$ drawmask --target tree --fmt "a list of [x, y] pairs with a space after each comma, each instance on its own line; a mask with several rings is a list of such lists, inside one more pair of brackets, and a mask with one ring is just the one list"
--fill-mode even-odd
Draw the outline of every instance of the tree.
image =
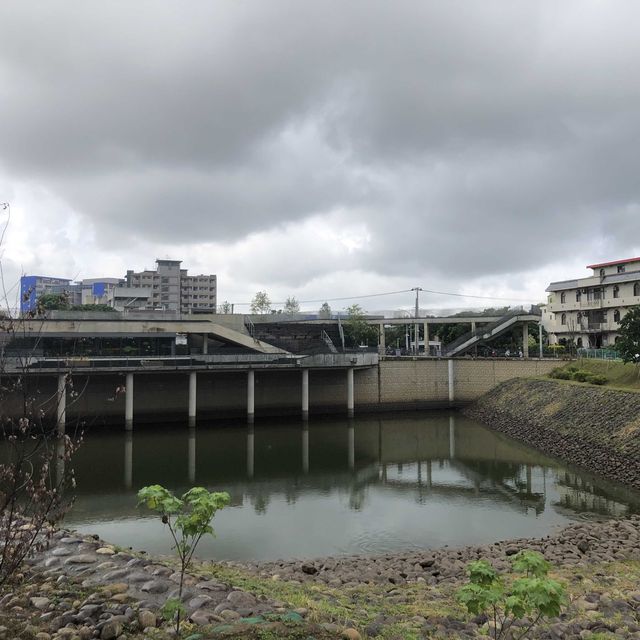
[[159, 514], [162, 523], [168, 527], [180, 562], [180, 576], [178, 597], [168, 599], [162, 610], [167, 618], [176, 621], [176, 636], [180, 638], [180, 625], [182, 616], [187, 614], [182, 600], [185, 575], [191, 564], [196, 548], [203, 536], [208, 535], [214, 536], [214, 531], [210, 524], [216, 512], [229, 504], [230, 496], [225, 492], [210, 492], [204, 487], [193, 487], [179, 498], [160, 485], [152, 485], [141, 488], [138, 493], [139, 506], [143, 505]]
[[223, 314], [231, 314], [233, 311], [233, 305], [227, 301], [225, 300], [218, 308], [218, 313]]
[[269, 297], [266, 291], [258, 291], [255, 295], [251, 303], [250, 308], [252, 314], [267, 314], [271, 312], [271, 302]]
[[[44, 318], [44, 307], [40, 304], [19, 318], [9, 304], [7, 291], [3, 286], [2, 294], [7, 306], [0, 320], [0, 578], [0, 594], [8, 589], [23, 563], [45, 534], [48, 527], [60, 520], [73, 501], [74, 475], [70, 462], [81, 441], [81, 436], [69, 437], [62, 428], [53, 430], [45, 423], [47, 410], [60, 411], [61, 394], [44, 395], [39, 385], [41, 378], [29, 368], [33, 361], [34, 347], [26, 345], [38, 342], [38, 322]], [[68, 373], [61, 376], [58, 389], [63, 389], [65, 397], [77, 398], [79, 394], [74, 390], [72, 376]], [[45, 298], [45, 305], [64, 302], [64, 296], [55, 296], [55, 300]], [[22, 302], [28, 301], [33, 291], [27, 291], [22, 298]], [[11, 358], [7, 357], [5, 347], [12, 348]], [[1, 240], [9, 220], [0, 232]], [[0, 205], [0, 210], [8, 208]], [[0, 250], [0, 269], [2, 264]]]
[[321, 306], [318, 312], [318, 314], [319, 318], [324, 319], [330, 319], [332, 315], [332, 311], [330, 306], [328, 302], [324, 302]]
[[43, 294], [37, 299], [36, 306], [39, 312], [54, 310], [70, 310], [69, 298], [67, 294], [63, 293], [60, 294], [48, 293]]
[[345, 322], [345, 332], [352, 346], [356, 347], [363, 345], [369, 345], [370, 342], [377, 343], [378, 333], [377, 328], [368, 324], [365, 319], [365, 314], [363, 310], [357, 303], [347, 308], [348, 319]]
[[633, 362], [640, 365], [640, 306], [631, 307], [620, 322], [619, 335], [615, 343], [615, 348], [619, 355], [625, 363], [629, 362]]
[[298, 302], [295, 297], [288, 297], [285, 303], [284, 308], [284, 312], [288, 314], [296, 314], [300, 312], [300, 307]]

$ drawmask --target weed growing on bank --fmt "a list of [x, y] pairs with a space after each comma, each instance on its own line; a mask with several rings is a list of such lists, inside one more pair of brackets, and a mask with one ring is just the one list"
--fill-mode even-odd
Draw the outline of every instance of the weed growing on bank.
[[[517, 640], [525, 638], [534, 627], [545, 618], [558, 617], [565, 599], [565, 590], [562, 584], [548, 577], [550, 565], [540, 553], [524, 550], [512, 557], [512, 570], [522, 576], [516, 578], [499, 575], [493, 566], [486, 560], [471, 562], [468, 566], [469, 583], [460, 588], [457, 593], [457, 600], [466, 607], [469, 613], [476, 615], [487, 614], [491, 623], [490, 630], [495, 640], [506, 637], [509, 632]], [[517, 624], [525, 618], [524, 626]]]

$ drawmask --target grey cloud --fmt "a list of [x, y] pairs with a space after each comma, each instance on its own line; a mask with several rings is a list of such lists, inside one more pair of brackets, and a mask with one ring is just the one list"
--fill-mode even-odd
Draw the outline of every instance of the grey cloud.
[[[451, 278], [527, 270], [571, 252], [607, 248], [623, 255], [637, 246], [640, 191], [637, 182], [640, 83], [633, 65], [640, 51], [634, 28], [640, 13], [636, 3], [554, 2], [370, 1], [309, 3], [279, 0], [265, 3], [84, 2], [76, 5], [5, 3], [0, 7], [0, 21], [7, 26], [0, 41], [0, 164], [17, 179], [40, 182], [93, 224], [104, 247], [118, 240], [133, 246], [142, 234], [150, 243], [226, 241], [340, 208], [368, 225], [373, 243], [354, 266], [381, 274], [430, 273]], [[335, 265], [318, 265], [316, 274]]]

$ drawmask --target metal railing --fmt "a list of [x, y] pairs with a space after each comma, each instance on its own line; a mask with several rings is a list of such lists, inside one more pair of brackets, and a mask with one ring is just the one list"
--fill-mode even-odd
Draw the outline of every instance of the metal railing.
[[521, 310], [516, 310], [508, 312], [497, 321], [481, 326], [474, 331], [470, 331], [464, 334], [450, 344], [444, 346], [443, 353], [447, 354], [453, 351], [463, 344], [476, 337], [480, 339], [487, 335], [490, 335], [493, 330], [504, 324], [513, 318], [527, 313]]
[[323, 329], [321, 333], [321, 335], [322, 339], [329, 349], [331, 353], [338, 353], [338, 349], [335, 346], [331, 338], [325, 330]]
[[613, 349], [604, 349], [602, 348], [598, 349], [582, 348], [578, 348], [577, 353], [578, 357], [590, 359], [594, 359], [613, 360], [619, 359], [618, 353]]

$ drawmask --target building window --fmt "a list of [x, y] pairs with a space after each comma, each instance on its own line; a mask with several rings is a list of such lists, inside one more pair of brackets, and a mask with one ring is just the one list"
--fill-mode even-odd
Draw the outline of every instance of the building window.
[[567, 317], [566, 313], [563, 313], [561, 316], [561, 323], [562, 325], [566, 325], [567, 323]]
[[613, 296], [614, 298], [618, 298], [619, 296], [619, 286], [617, 285], [616, 284], [613, 288]]
[[617, 268], [617, 273], [624, 273], [625, 271], [625, 265], [619, 265]]
[[637, 283], [634, 283], [633, 291], [633, 295], [637, 297], [638, 296], [640, 296], [640, 282], [635, 282]]
[[581, 296], [582, 294], [580, 289], [579, 288], [576, 292], [576, 302], [580, 302], [581, 300]]
[[560, 297], [560, 301], [561, 303], [565, 303], [566, 301], [566, 293], [564, 292], [562, 292]]
[[615, 323], [619, 323], [620, 321], [620, 311], [616, 309], [614, 312], [613, 317], [613, 319]]
[[604, 277], [605, 275], [605, 269], [603, 268], [601, 268], [599, 272], [600, 277]]

